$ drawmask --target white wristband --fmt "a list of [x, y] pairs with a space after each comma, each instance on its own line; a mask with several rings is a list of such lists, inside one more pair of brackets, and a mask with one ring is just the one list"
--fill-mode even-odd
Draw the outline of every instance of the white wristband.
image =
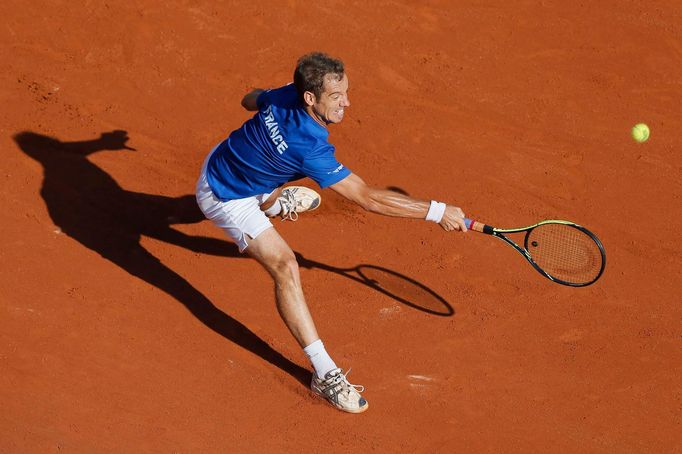
[[446, 208], [446, 204], [432, 200], [427, 214], [425, 220], [432, 221], [436, 223], [440, 223], [445, 212]]

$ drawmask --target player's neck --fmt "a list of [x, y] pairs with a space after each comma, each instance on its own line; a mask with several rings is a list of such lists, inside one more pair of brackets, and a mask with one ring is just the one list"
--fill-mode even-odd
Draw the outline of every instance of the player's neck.
[[312, 106], [306, 105], [305, 108], [306, 112], [313, 118], [313, 120], [322, 126], [326, 128], [328, 123], [326, 122], [324, 118], [315, 112]]

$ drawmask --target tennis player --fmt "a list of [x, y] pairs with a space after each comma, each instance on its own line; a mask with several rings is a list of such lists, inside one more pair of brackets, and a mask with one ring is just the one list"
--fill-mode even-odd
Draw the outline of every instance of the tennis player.
[[357, 414], [368, 409], [368, 401], [360, 395], [364, 387], [349, 383], [346, 372], [333, 361], [320, 338], [306, 303], [302, 289], [298, 265], [293, 251], [273, 227], [270, 218], [277, 217], [295, 221], [301, 213], [320, 207], [321, 197], [316, 191], [302, 186], [282, 186], [289, 182], [308, 176], [322, 188], [329, 187], [366, 210], [383, 215], [424, 219], [438, 223], [445, 231], [466, 231], [463, 211], [458, 207], [439, 202], [418, 200], [396, 192], [370, 187], [362, 179], [336, 160], [334, 146], [328, 142], [328, 125], [342, 122], [350, 105], [348, 93], [349, 81], [342, 62], [322, 53], [310, 53], [298, 59], [292, 83], [276, 89], [256, 89], [245, 95], [241, 102], [244, 108], [257, 113], [212, 150], [204, 162], [196, 190], [197, 201], [203, 213], [238, 245], [239, 249], [257, 260], [271, 275], [275, 283], [277, 308], [282, 319], [310, 360], [314, 371], [310, 388], [340, 410]]

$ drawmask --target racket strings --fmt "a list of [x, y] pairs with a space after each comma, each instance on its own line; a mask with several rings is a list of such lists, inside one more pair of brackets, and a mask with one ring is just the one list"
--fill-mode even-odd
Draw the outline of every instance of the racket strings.
[[557, 224], [545, 224], [537, 227], [528, 234], [526, 247], [535, 263], [553, 277], [574, 284], [589, 283], [598, 277], [601, 271], [603, 259], [601, 251], [594, 239], [586, 233], [569, 225]]

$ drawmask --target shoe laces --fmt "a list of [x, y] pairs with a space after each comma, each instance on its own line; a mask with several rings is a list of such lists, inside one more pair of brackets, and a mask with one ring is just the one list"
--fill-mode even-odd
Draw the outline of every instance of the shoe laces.
[[351, 384], [347, 379], [347, 375], [352, 371], [350, 367], [346, 373], [340, 372], [335, 376], [331, 378], [331, 381], [328, 386], [335, 386], [340, 385], [344, 388], [348, 388], [349, 392], [351, 387], [355, 389], [356, 391], [360, 393], [364, 392], [364, 386], [360, 385]]
[[282, 215], [282, 221], [289, 220], [294, 221], [298, 220], [299, 216], [297, 212], [298, 204], [293, 191], [289, 190], [286, 190], [281, 193], [280, 202], [287, 213]]

